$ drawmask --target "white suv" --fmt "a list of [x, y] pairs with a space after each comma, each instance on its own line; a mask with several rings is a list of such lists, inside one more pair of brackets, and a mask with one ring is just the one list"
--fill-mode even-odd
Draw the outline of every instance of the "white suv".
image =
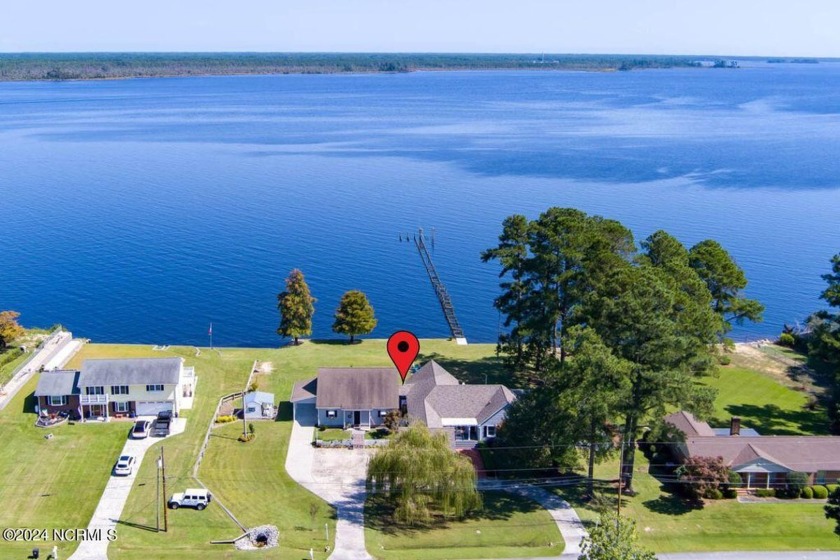
[[209, 504], [212, 499], [212, 495], [207, 489], [188, 489], [181, 493], [177, 493], [173, 494], [168, 503], [169, 509], [177, 509], [180, 507], [193, 507], [198, 510], [203, 510]]

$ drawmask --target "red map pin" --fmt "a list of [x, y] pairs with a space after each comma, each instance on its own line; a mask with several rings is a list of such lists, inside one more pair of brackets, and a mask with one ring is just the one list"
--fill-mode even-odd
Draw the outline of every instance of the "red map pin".
[[402, 330], [396, 332], [390, 336], [387, 342], [387, 349], [389, 356], [394, 363], [404, 384], [408, 372], [420, 349], [419, 341], [415, 335], [408, 331]]

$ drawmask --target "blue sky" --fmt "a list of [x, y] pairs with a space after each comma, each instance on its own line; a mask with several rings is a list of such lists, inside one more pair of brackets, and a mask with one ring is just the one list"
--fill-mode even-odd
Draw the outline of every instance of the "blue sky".
[[28, 0], [10, 0], [0, 14], [0, 52], [41, 51], [288, 51], [407, 52], [650, 53], [840, 57], [840, 2], [833, 0], [694, 0], [318, 0]]

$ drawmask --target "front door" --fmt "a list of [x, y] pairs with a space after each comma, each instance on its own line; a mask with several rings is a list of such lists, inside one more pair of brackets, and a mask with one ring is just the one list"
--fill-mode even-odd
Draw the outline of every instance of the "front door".
[[355, 426], [357, 426], [361, 424], [361, 411], [354, 411], [353, 422]]

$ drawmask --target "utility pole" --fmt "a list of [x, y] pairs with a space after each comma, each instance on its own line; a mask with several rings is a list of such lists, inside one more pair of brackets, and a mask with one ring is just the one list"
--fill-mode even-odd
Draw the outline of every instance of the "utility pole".
[[156, 532], [160, 532], [160, 520], [161, 494], [160, 481], [161, 477], [162, 461], [160, 456], [157, 461], [156, 478]]
[[[165, 469], [164, 452], [164, 448], [161, 446], [160, 453], [161, 476], [162, 482], [162, 487], [164, 499], [164, 503], [166, 502], [165, 498], [166, 494], [166, 482]], [[164, 507], [164, 532], [168, 532], [168, 514], [167, 509], [168, 508]]]

